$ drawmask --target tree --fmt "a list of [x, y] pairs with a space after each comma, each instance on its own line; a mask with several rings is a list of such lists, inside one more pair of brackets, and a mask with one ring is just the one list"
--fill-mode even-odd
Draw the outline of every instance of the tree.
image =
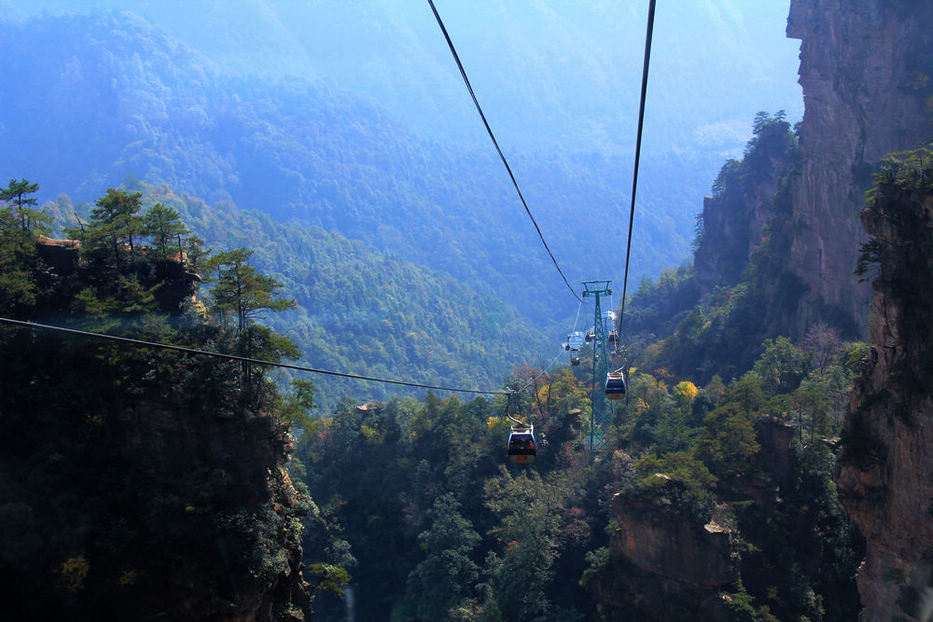
[[839, 331], [823, 323], [817, 323], [810, 327], [801, 344], [803, 350], [811, 355], [821, 378], [824, 371], [832, 362], [841, 347], [841, 342]]
[[460, 514], [460, 505], [453, 494], [448, 493], [437, 498], [429, 515], [432, 520], [431, 527], [418, 536], [419, 545], [428, 555], [409, 573], [405, 600], [411, 604], [417, 620], [445, 620], [449, 610], [473, 595], [473, 589], [479, 577], [479, 566], [469, 557], [482, 538], [474, 531], [472, 523]]
[[0, 208], [0, 312], [9, 313], [33, 305], [35, 301], [36, 286], [33, 280], [32, 268], [36, 252], [34, 236], [21, 228], [11, 207]]
[[[153, 238], [160, 257], [164, 260], [170, 254], [170, 250], [176, 250], [180, 254], [182, 250], [181, 236], [190, 232], [182, 223], [180, 215], [177, 211], [160, 203], [156, 203], [146, 211], [143, 217], [142, 233]], [[177, 240], [177, 242], [173, 247], [172, 242]]]
[[[283, 311], [294, 306], [296, 301], [276, 296], [281, 284], [272, 278], [259, 273], [247, 262], [253, 251], [241, 248], [217, 254], [207, 261], [208, 270], [216, 275], [207, 280], [212, 286], [210, 294], [213, 301], [212, 310], [218, 313], [226, 324], [233, 318], [238, 354], [251, 358], [261, 357], [278, 362], [283, 357], [297, 358], [300, 354], [297, 348], [290, 340], [266, 327], [256, 324], [256, 319], [267, 311]], [[251, 383], [251, 366], [244, 361], [241, 368], [248, 388]]]
[[788, 338], [779, 336], [776, 340], [766, 339], [762, 344], [764, 351], [758, 360], [754, 363], [753, 369], [760, 377], [762, 381], [762, 388], [770, 393], [786, 393], [794, 390], [809, 371], [808, 357], [806, 353], [792, 344]]
[[750, 457], [760, 450], [755, 431], [748, 414], [738, 403], [730, 402], [713, 410], [705, 419], [705, 425], [696, 449], [697, 456], [706, 464], [713, 473], [720, 477], [726, 477], [738, 474], [747, 469]]
[[11, 179], [7, 188], [0, 190], [0, 201], [11, 203], [15, 208], [15, 214], [23, 231], [31, 233], [37, 233], [47, 235], [51, 232], [51, 220], [42, 210], [38, 210], [28, 207], [38, 205], [35, 198], [24, 196], [37, 192], [39, 187], [37, 183], [30, 184], [25, 178], [18, 181]]
[[226, 322], [231, 316], [235, 321], [235, 328], [237, 335], [241, 335], [261, 315], [267, 311], [283, 311], [294, 306], [296, 301], [277, 297], [277, 291], [282, 285], [272, 278], [261, 274], [247, 262], [254, 251], [242, 248], [217, 254], [207, 261], [207, 269], [217, 275], [208, 279], [208, 283], [213, 284], [210, 293], [214, 303], [212, 309], [219, 312]]
[[561, 524], [561, 513], [566, 503], [567, 493], [556, 483], [546, 482], [534, 471], [523, 472], [516, 478], [503, 468], [500, 468], [500, 476], [485, 480], [485, 506], [500, 520], [492, 532], [502, 546], [501, 554], [491, 553], [487, 559], [487, 572], [490, 576], [496, 607], [506, 620], [542, 621], [550, 619], [553, 607], [548, 597], [554, 562], [558, 555], [557, 538]]
[[137, 213], [141, 208], [141, 193], [128, 194], [123, 191], [108, 189], [106, 195], [97, 200], [91, 212], [91, 221], [85, 230], [78, 234], [90, 252], [98, 252], [111, 257], [118, 272], [122, 271], [124, 250], [125, 246], [129, 246], [131, 253], [134, 249], [133, 237], [143, 229]]

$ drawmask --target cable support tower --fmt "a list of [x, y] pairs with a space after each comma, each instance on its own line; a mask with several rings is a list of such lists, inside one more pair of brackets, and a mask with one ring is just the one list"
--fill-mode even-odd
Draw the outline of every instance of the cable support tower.
[[609, 412], [607, 401], [603, 388], [603, 383], [608, 372], [610, 357], [607, 341], [606, 320], [601, 307], [601, 296], [612, 296], [611, 281], [607, 280], [587, 281], [582, 283], [584, 287], [582, 294], [583, 298], [594, 297], [594, 318], [591, 339], [593, 354], [593, 370], [591, 390], [591, 412], [589, 449], [592, 456], [594, 451], [602, 446], [604, 442], [604, 427], [606, 426]]
[[570, 284], [545, 239], [542, 232], [531, 211], [522, 193], [510, 166], [499, 145], [480, 105], [449, 34], [432, 0], [428, 0], [430, 7], [443, 34], [463, 80], [491, 140], [498, 154], [506, 169], [521, 202], [551, 260], [569, 291], [577, 300], [582, 302], [574, 289]]
[[0, 322], [27, 328], [53, 331], [113, 341], [135, 346], [167, 350], [234, 361], [263, 365], [305, 372], [387, 384], [391, 384], [433, 390], [484, 395], [509, 395], [509, 391], [492, 391], [442, 386], [360, 375], [351, 373], [320, 369], [305, 366], [259, 359], [230, 354], [137, 339], [33, 322], [0, 317]]

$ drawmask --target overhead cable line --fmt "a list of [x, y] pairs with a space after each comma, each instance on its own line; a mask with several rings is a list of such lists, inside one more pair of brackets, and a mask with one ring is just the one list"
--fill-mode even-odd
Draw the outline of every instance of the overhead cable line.
[[29, 328], [55, 331], [119, 342], [137, 346], [169, 350], [235, 361], [272, 366], [293, 370], [360, 380], [434, 390], [486, 395], [508, 395], [508, 391], [488, 391], [433, 385], [374, 377], [297, 365], [192, 348], [113, 335], [0, 317], [0, 322]]
[[654, 21], [656, 0], [650, 0], [649, 4], [644, 55], [643, 70], [637, 131], [630, 210], [623, 285], [619, 318], [618, 336], [621, 341], [630, 258], [632, 242], [632, 235], [639, 168], [647, 88], [651, 47]]
[[540, 372], [524, 385], [515, 391], [520, 392], [528, 389], [541, 377], [547, 373], [549, 369], [553, 366], [564, 353], [562, 348], [561, 351], [548, 363], [540, 370]]
[[564, 274], [548, 245], [534, 217], [531, 212], [508, 162], [501, 149], [487, 120], [473, 89], [453, 43], [435, 6], [433, 0], [428, 0], [430, 6], [461, 74], [463, 80], [496, 150], [506, 169], [516, 191], [527, 214], [531, 220], [545, 249], [568, 289], [577, 300], [582, 301]]

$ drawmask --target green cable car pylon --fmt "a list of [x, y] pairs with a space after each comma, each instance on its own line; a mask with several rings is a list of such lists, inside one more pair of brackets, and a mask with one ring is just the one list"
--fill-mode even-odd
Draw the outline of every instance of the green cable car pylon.
[[590, 451], [592, 453], [604, 444], [604, 427], [608, 424], [610, 412], [603, 386], [609, 367], [608, 333], [605, 324], [605, 319], [601, 307], [601, 296], [611, 296], [611, 280], [583, 281], [584, 289], [582, 293], [583, 297], [593, 296], [595, 300], [594, 319], [592, 332], [587, 335], [587, 341], [591, 342], [593, 353], [593, 372], [591, 392]]

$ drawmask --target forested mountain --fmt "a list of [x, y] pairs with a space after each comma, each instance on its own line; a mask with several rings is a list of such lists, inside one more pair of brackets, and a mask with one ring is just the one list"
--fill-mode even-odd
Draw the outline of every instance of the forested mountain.
[[[55, 181], [56, 187], [78, 201], [91, 200], [129, 178], [164, 184], [207, 200], [232, 199], [239, 207], [264, 211], [279, 221], [320, 226], [450, 274], [474, 287], [483, 282], [538, 323], [572, 316], [573, 308], [495, 156], [488, 146], [464, 148], [427, 141], [388, 120], [378, 109], [320, 82], [221, 75], [201, 56], [151, 24], [125, 14], [99, 13], [0, 23], [0, 37], [7, 55], [0, 77], [14, 87], [0, 105], [0, 168], [12, 176]], [[626, 229], [624, 215], [631, 156], [604, 155], [597, 147], [582, 146], [571, 152], [514, 155], [511, 161], [556, 255], [566, 266], [571, 282], [593, 278], [618, 278]], [[704, 192], [715, 155], [666, 154], [643, 160], [642, 197], [632, 275], [647, 275], [680, 262], [687, 252], [697, 197]], [[676, 188], [666, 182], [671, 176], [680, 180]]]
[[[574, 311], [488, 147], [437, 138], [388, 103], [362, 99], [320, 76], [353, 63], [330, 58], [310, 82], [278, 69], [257, 76], [255, 58], [230, 71], [250, 42], [226, 45], [214, 34], [196, 37], [218, 66], [173, 37], [186, 29], [229, 23], [229, 37], [270, 27], [255, 39], [280, 58], [328, 46], [290, 38], [296, 27], [274, 21], [277, 7], [310, 16], [290, 0], [247, 0], [253, 26], [218, 7], [201, 25], [172, 24], [173, 34], [126, 13], [52, 14], [0, 23], [0, 42], [9, 56], [0, 73], [13, 94], [0, 100], [0, 171], [15, 176], [0, 194], [0, 577], [14, 589], [13, 617], [192, 619], [232, 622], [357, 620], [491, 622], [570, 622], [926, 619], [933, 605], [929, 517], [931, 429], [930, 295], [933, 153], [921, 146], [931, 137], [933, 6], [921, 0], [793, 0], [787, 33], [802, 40], [800, 81], [808, 97], [804, 120], [796, 125], [784, 110], [755, 114], [744, 151], [698, 155], [691, 145], [647, 150], [644, 181], [632, 278], [677, 264], [694, 232], [693, 262], [644, 280], [626, 305], [620, 343], [601, 350], [599, 362], [624, 373], [624, 397], [595, 372], [599, 343], [581, 345], [582, 365], [548, 365]], [[529, 149], [580, 136], [595, 118], [583, 115], [565, 132], [526, 142], [509, 157], [557, 255], [575, 280], [621, 274], [627, 160], [602, 133], [619, 126], [593, 122], [593, 141], [572, 150]], [[254, 358], [438, 384], [505, 390], [473, 399], [274, 371]], [[415, 9], [378, 21], [394, 0], [329, 5], [333, 39], [347, 32], [347, 19], [399, 29]], [[499, 11], [508, 40], [530, 38], [535, 25], [562, 23], [537, 2], [527, 25], [510, 29], [513, 3]], [[58, 331], [33, 321], [208, 350], [214, 355]], [[594, 52], [588, 42], [516, 91], [526, 94]], [[702, 171], [711, 157], [723, 165], [698, 219], [684, 218], [706, 189]], [[631, 30], [608, 3], [592, 3], [607, 22], [590, 25], [594, 35]], [[868, 312], [864, 279], [874, 279], [872, 342], [863, 344]], [[559, 40], [572, 41], [591, 14], [567, 20]], [[597, 62], [582, 67], [568, 89], [603, 71]], [[368, 91], [393, 101], [404, 88], [394, 82]], [[407, 30], [402, 38], [417, 55], [422, 36]], [[677, 122], [657, 134], [669, 140], [690, 124]], [[519, 423], [524, 460], [511, 459]], [[168, 9], [130, 0], [150, 17]], [[555, 96], [562, 104], [587, 98], [583, 91]], [[492, 43], [478, 56], [495, 59], [505, 48]], [[389, 75], [378, 65], [360, 75]]]
[[[540, 364], [561, 351], [556, 343], [549, 348], [512, 308], [498, 301], [486, 287], [471, 288], [442, 272], [420, 267], [390, 252], [376, 251], [359, 242], [320, 228], [280, 224], [263, 213], [242, 211], [228, 200], [209, 207], [204, 201], [174, 191], [166, 185], [152, 186], [139, 182], [127, 190], [142, 192], [144, 206], [160, 204], [178, 211], [187, 228], [216, 253], [244, 246], [253, 250], [252, 263], [281, 283], [283, 295], [297, 302], [294, 309], [262, 320], [289, 337], [301, 348], [303, 363], [316, 368], [436, 385], [494, 391], [516, 366]], [[315, 375], [317, 402], [329, 408], [347, 394], [362, 400], [387, 399], [390, 395], [412, 393], [408, 388]], [[80, 205], [76, 210], [65, 196], [45, 206], [57, 221], [75, 228], [78, 219], [87, 220]]]
[[[131, 12], [163, 28], [210, 59], [224, 75], [294, 77], [322, 81], [374, 103], [390, 118], [425, 138], [486, 148], [487, 141], [427, 3], [408, 0], [368, 0], [364, 2], [334, 2], [330, 0], [241, 0], [235, 7], [210, 0], [188, 0], [182, 13], [173, 3], [144, 0], [0, 0], [1, 12], [10, 19], [108, 9]], [[487, 112], [508, 152], [560, 153], [591, 149], [613, 154], [632, 154], [647, 3], [590, 2], [586, 3], [478, 0], [469, 3], [440, 0], [436, 2]], [[789, 0], [766, 2], [686, 2], [659, 4], [652, 61], [651, 102], [645, 148], [650, 154], [714, 152], [732, 155], [742, 145], [751, 115], [763, 106], [785, 108], [793, 119], [801, 116], [803, 104], [793, 73], [797, 65], [797, 45], [783, 36]]]

